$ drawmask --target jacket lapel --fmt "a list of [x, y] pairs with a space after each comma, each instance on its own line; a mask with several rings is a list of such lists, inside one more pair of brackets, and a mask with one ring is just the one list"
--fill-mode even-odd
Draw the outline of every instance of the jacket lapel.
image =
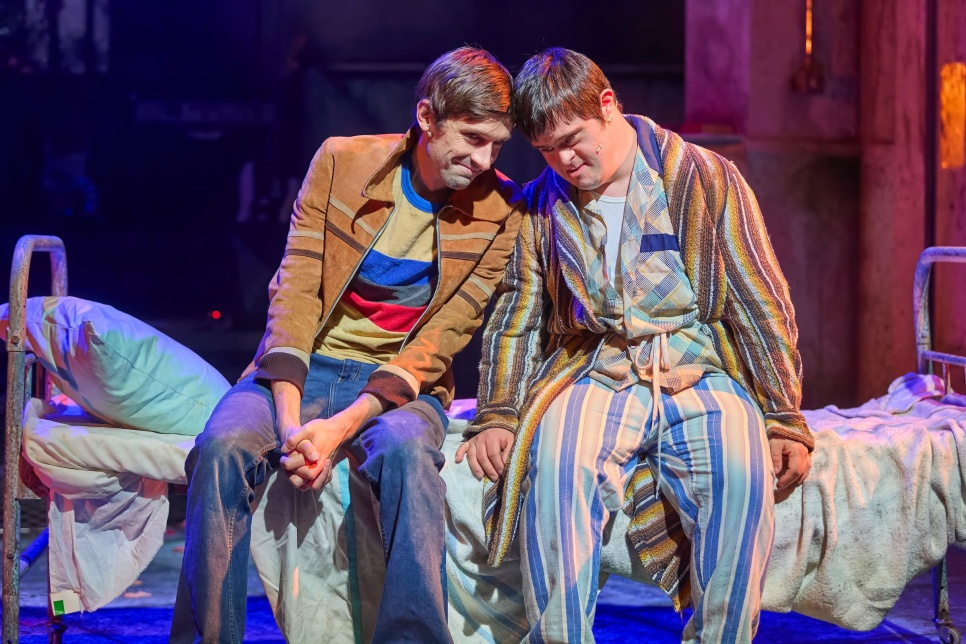
[[558, 264], [561, 276], [574, 298], [573, 307], [570, 313], [576, 320], [595, 332], [604, 332], [604, 326], [595, 318], [585, 275], [586, 271], [581, 245], [587, 243], [583, 238], [576, 202], [576, 189], [552, 171], [549, 176], [550, 194], [548, 201], [553, 214], [550, 220], [550, 230], [557, 253]]
[[717, 218], [709, 208], [701, 171], [691, 146], [678, 135], [662, 128], [649, 119], [641, 117], [636, 127], [650, 129], [658, 152], [668, 204], [669, 215], [678, 243], [685, 271], [693, 287], [699, 310], [699, 318], [706, 321], [720, 317], [723, 298], [717, 297], [724, 287], [724, 277], [717, 246], [718, 242], [716, 227]]

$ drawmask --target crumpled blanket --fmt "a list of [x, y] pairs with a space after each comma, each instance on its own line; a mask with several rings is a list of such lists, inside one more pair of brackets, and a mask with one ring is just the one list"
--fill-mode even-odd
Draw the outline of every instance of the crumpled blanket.
[[907, 583], [942, 559], [948, 544], [966, 547], [966, 410], [928, 400], [914, 403], [909, 412], [900, 416], [890, 414], [879, 400], [852, 411], [832, 407], [804, 413], [817, 438], [812, 473], [804, 485], [779, 500], [776, 509], [776, 538], [768, 569], [763, 608], [774, 611], [795, 611], [857, 630], [874, 629], [897, 600]]
[[[350, 480], [348, 463], [344, 459], [336, 466], [332, 481], [321, 491], [298, 491], [276, 471], [259, 491], [253, 519], [251, 552], [277, 622], [289, 642], [318, 642], [320, 631], [325, 633], [324, 641], [336, 644], [370, 640], [385, 570], [380, 547], [360, 538], [357, 532], [379, 538], [379, 527], [373, 511], [374, 503], [369, 488], [357, 479]], [[352, 619], [353, 610], [371, 615], [372, 619]], [[351, 496], [362, 496], [361, 510], [352, 505]], [[359, 592], [360, 580], [368, 592]], [[370, 630], [368, 637], [363, 637], [363, 627]]]

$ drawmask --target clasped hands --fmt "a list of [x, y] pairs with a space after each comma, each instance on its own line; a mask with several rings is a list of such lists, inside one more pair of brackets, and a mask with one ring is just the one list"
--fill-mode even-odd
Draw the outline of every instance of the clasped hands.
[[280, 430], [280, 434], [284, 441], [281, 448], [283, 455], [280, 460], [280, 465], [286, 471], [289, 481], [299, 490], [320, 490], [331, 481], [333, 473], [333, 461], [337, 451], [346, 439], [346, 434], [351, 433], [343, 420], [337, 415], [331, 418], [312, 420], [299, 427]]
[[277, 409], [283, 410], [276, 416], [280, 419], [290, 419], [286, 422], [280, 421], [279, 436], [282, 441], [280, 465], [287, 473], [289, 481], [299, 490], [320, 490], [332, 479], [334, 458], [338, 449], [354, 438], [367, 422], [384, 412], [383, 404], [370, 394], [363, 394], [342, 411], [329, 418], [311, 420], [300, 426], [296, 424], [298, 419], [296, 400], [293, 395], [294, 388], [281, 380], [272, 384]]

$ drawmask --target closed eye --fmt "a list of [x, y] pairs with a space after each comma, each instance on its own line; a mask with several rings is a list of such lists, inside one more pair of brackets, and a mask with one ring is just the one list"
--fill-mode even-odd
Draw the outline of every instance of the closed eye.
[[572, 134], [565, 139], [557, 146], [550, 146], [536, 147], [537, 151], [543, 154], [548, 154], [554, 152], [557, 148], [566, 150], [575, 146], [578, 138], [576, 134]]

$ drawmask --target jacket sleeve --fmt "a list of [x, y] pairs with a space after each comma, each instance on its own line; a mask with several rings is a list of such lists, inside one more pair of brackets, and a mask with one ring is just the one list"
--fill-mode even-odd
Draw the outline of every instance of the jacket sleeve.
[[418, 331], [410, 342], [388, 363], [375, 369], [362, 392], [371, 394], [389, 407], [402, 405], [415, 399], [426, 385], [435, 383], [449, 368], [455, 355], [466, 346], [476, 329], [481, 325], [485, 308], [503, 276], [518, 234], [524, 206], [522, 202], [518, 202], [507, 217], [496, 236], [474, 269], [450, 300], [443, 305]]
[[333, 178], [333, 161], [328, 140], [320, 148], [314, 157], [295, 202], [283, 258], [270, 290], [270, 302], [267, 326], [257, 354], [256, 378], [268, 380], [283, 380], [292, 383], [302, 391], [308, 371], [309, 359], [319, 324], [323, 305], [320, 298], [322, 275], [326, 212]]
[[515, 433], [519, 423], [519, 414], [530, 386], [541, 364], [546, 301], [543, 268], [537, 246], [537, 216], [532, 215], [525, 216], [513, 255], [500, 288], [497, 304], [484, 333], [477, 412], [474, 424], [463, 433], [465, 439], [493, 427], [499, 427]]
[[814, 440], [800, 411], [802, 366], [797, 346], [798, 333], [790, 293], [767, 235], [763, 219], [753, 192], [731, 162], [724, 162], [727, 183], [726, 201], [717, 228], [727, 281], [725, 313], [735, 337], [738, 350], [751, 375], [754, 391], [749, 393], [755, 397], [764, 414], [766, 431], [769, 438], [784, 438], [805, 444], [810, 452], [814, 447]]

